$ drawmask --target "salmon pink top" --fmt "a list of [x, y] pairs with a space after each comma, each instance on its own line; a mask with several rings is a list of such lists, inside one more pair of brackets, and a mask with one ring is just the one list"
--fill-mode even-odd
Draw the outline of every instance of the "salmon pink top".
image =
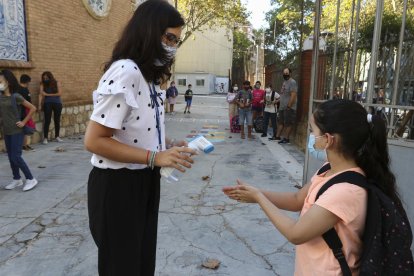
[[[315, 201], [315, 197], [322, 186], [330, 179], [340, 173], [326, 177], [326, 172], [319, 175], [315, 174], [312, 178], [310, 187], [301, 212], [301, 217], [315, 204], [329, 211], [338, 217], [341, 220], [334, 226], [343, 244], [343, 250], [345, 257], [353, 275], [358, 275], [359, 259], [362, 253], [362, 236], [364, 231], [367, 205], [367, 194], [366, 190], [358, 186], [347, 183], [339, 183], [334, 185], [327, 190]], [[296, 247], [295, 276], [318, 276], [322, 275], [327, 276], [342, 275], [339, 263], [322, 237], [318, 237], [297, 246]], [[360, 168], [354, 168], [349, 170], [364, 174]]]

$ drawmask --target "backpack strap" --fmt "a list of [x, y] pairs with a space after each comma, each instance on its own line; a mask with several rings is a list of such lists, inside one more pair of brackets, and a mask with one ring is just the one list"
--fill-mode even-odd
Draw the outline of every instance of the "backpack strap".
[[330, 163], [327, 163], [319, 169], [317, 173], [317, 175], [319, 175], [327, 171], [331, 168]]
[[[352, 276], [352, 274], [342, 250], [343, 245], [334, 227], [330, 229], [322, 235], [322, 236], [325, 241], [332, 251], [335, 257], [338, 261], [340, 265], [342, 272], [344, 276]], [[363, 188], [367, 188], [367, 181], [365, 177], [361, 174], [356, 172], [350, 171], [346, 171], [334, 177], [325, 183], [318, 192], [316, 196], [315, 201], [328, 189], [335, 184], [347, 182], [361, 187]], [[330, 169], [330, 164], [328, 163], [321, 168], [318, 172], [318, 174], [322, 173]]]

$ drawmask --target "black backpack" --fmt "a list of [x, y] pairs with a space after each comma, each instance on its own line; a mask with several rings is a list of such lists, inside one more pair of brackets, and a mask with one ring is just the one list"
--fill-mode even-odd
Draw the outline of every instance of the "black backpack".
[[258, 133], [262, 133], [264, 129], [264, 117], [262, 116], [258, 116], [253, 122], [253, 126], [257, 134]]
[[[328, 189], [334, 184], [347, 182], [361, 187], [367, 190], [368, 196], [367, 214], [364, 233], [362, 238], [363, 244], [363, 252], [360, 261], [360, 275], [414, 275], [413, 255], [410, 249], [413, 237], [410, 224], [405, 211], [402, 206], [398, 206], [384, 193], [374, 184], [369, 182], [363, 175], [352, 171], [346, 171], [334, 177], [322, 186], [317, 195], [315, 201]], [[323, 238], [333, 252], [341, 267], [342, 272], [344, 276], [350, 276], [352, 275], [342, 250], [342, 243], [335, 229], [333, 228], [323, 234]], [[330, 165], [326, 164], [317, 172], [320, 174], [330, 169]]]

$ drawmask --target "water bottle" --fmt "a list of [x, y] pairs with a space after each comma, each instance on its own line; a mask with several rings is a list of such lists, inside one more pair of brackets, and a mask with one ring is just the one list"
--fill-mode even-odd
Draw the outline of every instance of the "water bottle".
[[[204, 153], [208, 154], [214, 150], [214, 145], [210, 142], [203, 136], [199, 135], [196, 137], [188, 143], [188, 147], [194, 150], [198, 153]], [[168, 181], [166, 182], [178, 182], [180, 177], [180, 172], [176, 169], [172, 167], [163, 167], [160, 172], [163, 177]]]

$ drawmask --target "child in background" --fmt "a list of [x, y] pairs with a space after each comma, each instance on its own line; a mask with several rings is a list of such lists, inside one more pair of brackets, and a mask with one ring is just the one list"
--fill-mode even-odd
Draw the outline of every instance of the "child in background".
[[186, 112], [191, 113], [190, 111], [192, 100], [193, 95], [192, 86], [190, 83], [188, 86], [188, 88], [185, 93], [185, 97], [186, 105], [184, 113], [185, 114]]

